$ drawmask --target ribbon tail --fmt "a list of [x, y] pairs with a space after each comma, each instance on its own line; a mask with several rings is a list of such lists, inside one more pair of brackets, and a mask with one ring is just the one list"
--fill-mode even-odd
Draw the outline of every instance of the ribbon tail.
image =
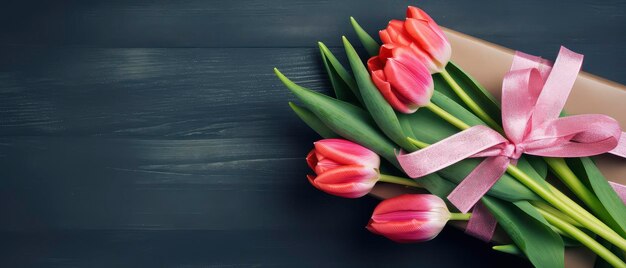
[[626, 186], [624, 185], [609, 181], [609, 183], [621, 199], [624, 204], [626, 204]]
[[463, 213], [467, 213], [479, 200], [483, 196], [488, 192], [491, 187], [495, 184], [504, 173], [509, 162], [509, 158], [504, 156], [488, 157], [480, 163], [447, 197], [452, 204]]
[[617, 146], [608, 153], [610, 153], [621, 157], [626, 158], [626, 132], [622, 132]]
[[420, 150], [407, 154], [402, 154], [397, 155], [397, 159], [403, 170], [409, 177], [416, 178], [431, 174], [483, 151], [489, 148], [508, 141], [494, 130], [486, 126], [478, 125], [460, 132]]
[[465, 232], [467, 234], [475, 237], [485, 242], [489, 242], [493, 236], [497, 225], [497, 221], [482, 202], [477, 202], [472, 211], [472, 215], [468, 222]]

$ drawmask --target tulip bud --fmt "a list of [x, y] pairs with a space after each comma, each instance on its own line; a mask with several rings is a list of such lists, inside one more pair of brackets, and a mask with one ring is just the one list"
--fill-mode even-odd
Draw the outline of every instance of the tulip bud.
[[369, 59], [368, 64], [372, 79], [374, 83], [388, 103], [396, 110], [403, 113], [413, 113], [420, 107], [428, 105], [434, 89], [434, 85], [431, 74], [423, 64], [408, 47], [386, 44], [380, 47], [380, 54]]
[[397, 20], [390, 21], [387, 28], [379, 32], [380, 37], [384, 44], [391, 44], [410, 47], [416, 55], [426, 66], [431, 73], [438, 73], [443, 71], [451, 56], [451, 46], [444, 33], [430, 16], [422, 10], [416, 7], [409, 6], [407, 10], [407, 17], [405, 21]]
[[366, 228], [373, 233], [382, 235], [394, 241], [403, 243], [429, 241], [438, 235], [449, 220], [451, 215], [444, 201], [440, 198], [434, 195], [426, 194], [405, 194], [397, 197], [384, 200], [376, 207], [370, 220]]
[[380, 159], [377, 154], [362, 146], [347, 140], [339, 139], [325, 139], [314, 143], [314, 148], [307, 156], [306, 160], [310, 167], [315, 171], [316, 175], [308, 175], [307, 177], [310, 183], [318, 189], [333, 195], [349, 198], [357, 198], [368, 194], [380, 177], [379, 171]]

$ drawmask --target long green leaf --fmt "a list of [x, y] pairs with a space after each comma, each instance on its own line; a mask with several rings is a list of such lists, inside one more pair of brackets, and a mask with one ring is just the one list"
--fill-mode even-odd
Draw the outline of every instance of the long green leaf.
[[351, 23], [358, 38], [370, 56], [374, 56], [378, 55], [380, 46], [358, 23], [353, 17], [350, 17]]
[[[456, 65], [452, 61], [446, 66], [446, 70], [450, 75], [478, 105], [488, 113], [490, 117], [494, 118], [497, 122], [501, 122], [500, 106], [493, 96], [473, 78], [463, 71]], [[443, 79], [441, 75], [437, 74], [433, 76], [435, 83], [441, 86], [434, 88], [444, 94], [467, 109], [469, 108], [465, 104], [452, 89]]]
[[591, 159], [587, 157], [575, 158], [566, 159], [567, 163], [582, 181], [584, 183], [593, 191], [614, 221], [611, 225], [616, 225], [622, 228], [620, 233], [624, 234], [626, 231], [626, 206], [622, 201], [614, 190], [610, 185], [607, 180]]
[[360, 144], [372, 150], [393, 164], [397, 167], [399, 166], [394, 153], [395, 149], [395, 145], [379, 132], [371, 118], [365, 111], [349, 103], [338, 100], [317, 92], [302, 87], [294, 83], [276, 69], [275, 72], [279, 78], [296, 97], [301, 101], [303, 105], [319, 118], [323, 123], [335, 133], [345, 138]]
[[322, 137], [325, 138], [336, 138], [340, 136], [335, 133], [322, 122], [317, 116], [307, 109], [299, 106], [294, 103], [290, 102], [289, 101], [289, 105], [299, 118], [304, 122], [312, 129]]
[[334, 90], [337, 99], [355, 104], [358, 104], [358, 101], [348, 86], [339, 76], [334, 68], [329, 62], [322, 50], [320, 50], [323, 63], [329, 77], [329, 79]]
[[481, 125], [485, 125], [485, 123], [471, 112], [450, 98], [438, 91], [434, 91], [430, 101], [462, 121], [467, 124], [471, 126]]
[[549, 225], [532, 205], [526, 201], [520, 201], [513, 203], [509, 203], [490, 198], [484, 198], [483, 203], [487, 207], [497, 220], [499, 224], [507, 233], [515, 243], [526, 255], [533, 264], [537, 267], [564, 267], [564, 245], [561, 237], [550, 228]]
[[380, 93], [372, 81], [368, 71], [353, 47], [345, 37], [342, 37], [347, 56], [361, 95], [365, 106], [376, 123], [383, 132], [393, 141], [407, 151], [413, 151], [418, 149], [407, 141], [407, 136], [403, 131], [399, 121], [393, 109]]
[[[350, 73], [339, 61], [334, 55], [322, 42], [317, 42], [322, 55], [324, 64], [329, 75], [332, 84], [339, 99], [339, 95], [349, 95], [348, 90], [354, 95], [361, 104], [362, 100], [356, 82]], [[337, 93], [337, 91], [341, 91], [341, 93]]]

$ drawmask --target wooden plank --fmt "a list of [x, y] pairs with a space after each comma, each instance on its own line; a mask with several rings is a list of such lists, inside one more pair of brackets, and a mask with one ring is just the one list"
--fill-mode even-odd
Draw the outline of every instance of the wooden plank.
[[243, 48], [217, 49], [198, 48], [194, 49], [94, 49], [12, 49], [4, 52], [0, 62], [0, 135], [142, 136], [181, 137], [187, 138], [202, 137], [248, 137], [252, 136], [277, 137], [293, 132], [302, 133], [303, 129], [287, 105], [287, 100], [295, 100], [273, 73], [273, 67], [277, 66], [296, 81], [315, 90], [327, 90], [328, 84], [320, 66], [318, 50], [311, 48], [278, 49], [274, 48], [247, 49]]
[[[384, 26], [390, 18], [403, 18], [406, 4], [418, 4], [401, 1], [360, 1], [356, 4], [348, 1], [304, 1], [278, 0], [274, 1], [250, 0], [232, 2], [194, 0], [178, 1], [138, 0], [126, 1], [51, 1], [29, 0], [12, 2], [0, 9], [0, 46], [170, 47], [314, 47], [318, 39], [332, 46], [341, 45], [339, 37], [344, 34], [353, 35], [347, 18], [354, 15], [372, 34]], [[587, 71], [626, 84], [626, 79], [617, 67], [626, 61], [626, 54], [622, 52], [626, 38], [624, 27], [626, 23], [626, 1], [571, 1], [566, 4], [536, 0], [526, 1], [510, 1], [488, 0], [478, 4], [471, 1], [437, 1], [419, 2], [420, 6], [431, 13], [441, 25], [499, 44], [537, 55], [552, 56], [560, 44], [587, 55], [585, 67]]]
[[510, 267], [528, 267], [525, 262], [500, 253], [480, 251], [484, 246], [482, 242], [463, 235], [460, 231], [451, 228], [440, 235], [437, 240], [420, 244], [397, 244], [373, 235], [361, 235], [366, 232], [363, 228], [339, 229], [328, 229], [321, 232], [299, 232], [292, 230], [244, 230], [230, 231], [226, 230], [203, 231], [199, 230], [189, 231], [56, 231], [44, 233], [1, 233], [0, 248], [1, 263], [6, 267], [192, 267], [368, 267], [413, 267], [417, 265], [427, 267], [457, 267], [461, 263], [466, 267], [484, 267], [485, 264]]

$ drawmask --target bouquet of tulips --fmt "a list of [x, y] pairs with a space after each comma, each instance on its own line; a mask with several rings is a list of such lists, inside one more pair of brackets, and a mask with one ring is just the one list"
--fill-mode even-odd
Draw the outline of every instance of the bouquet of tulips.
[[[420, 242], [434, 239], [448, 221], [468, 221], [465, 232], [489, 242], [497, 224], [508, 236], [508, 242], [494, 246], [495, 250], [525, 256], [535, 267], [563, 267], [565, 247], [587, 247], [599, 256], [595, 264], [625, 267], [626, 235], [626, 207], [618, 192], [624, 186], [608, 183], [589, 156], [608, 153], [626, 157], [626, 137], [615, 120], [605, 115], [583, 115], [567, 116], [562, 109], [582, 63], [582, 55], [562, 48], [554, 63], [527, 54], [517, 53], [510, 71], [503, 80], [501, 103], [450, 60], [452, 49], [444, 33], [430, 16], [417, 7], [408, 7], [406, 20], [391, 20], [386, 29], [379, 31], [382, 46], [351, 17], [351, 23], [362, 46], [370, 57], [365, 62], [345, 36], [343, 42], [350, 68], [340, 62], [323, 43], [319, 43], [322, 60], [336, 96], [332, 97], [298, 86], [275, 68], [275, 73], [302, 104], [289, 103], [294, 112], [324, 139], [318, 141], [305, 159], [316, 175], [307, 175], [309, 182], [318, 189], [340, 197], [357, 198], [368, 194], [377, 182], [389, 183], [426, 190], [430, 194], [406, 194], [382, 201], [374, 211], [366, 229], [398, 242]], [[546, 180], [549, 172], [560, 181], [561, 190]]]

